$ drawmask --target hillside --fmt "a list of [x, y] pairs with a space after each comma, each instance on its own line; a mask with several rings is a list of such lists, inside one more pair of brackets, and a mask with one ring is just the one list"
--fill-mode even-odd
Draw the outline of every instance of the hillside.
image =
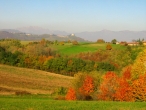
[[77, 40], [79, 42], [84, 42], [86, 41], [82, 38], [80, 38], [74, 35], [64, 35], [66, 36], [62, 35], [48, 34], [36, 35], [38, 34], [33, 34], [19, 33], [15, 31], [11, 32], [13, 31], [10, 32], [10, 30], [6, 30], [4, 31], [0, 31], [0, 39], [16, 39], [28, 41], [33, 41], [31, 40], [35, 41], [39, 40], [44, 39], [52, 41], [58, 40], [59, 41], [65, 41], [72, 40], [70, 41]]
[[[29, 26], [31, 27], [26, 27], [14, 29], [1, 29], [0, 32], [0, 39], [3, 38], [16, 38], [22, 40], [42, 40], [40, 39], [44, 38], [48, 40], [56, 40], [60, 41], [69, 40], [76, 40], [80, 42], [89, 41], [97, 41], [97, 39], [103, 39], [107, 42], [111, 42], [111, 40], [116, 39], [118, 41], [125, 41], [130, 42], [134, 40], [143, 39], [145, 39], [146, 33], [146, 31], [145, 30], [141, 31], [135, 31], [125, 30], [117, 31], [105, 30], [89, 32], [88, 31], [75, 33], [74, 32], [75, 36], [71, 36], [68, 34], [71, 34], [64, 31], [60, 31], [58, 30], [54, 31], [39, 27]], [[2, 33], [3, 31], [3, 35]], [[4, 33], [5, 31], [5, 35]]]
[[20, 92], [20, 93], [25, 91], [26, 93], [37, 94], [51, 94], [55, 92], [58, 88], [63, 87], [67, 88], [68, 87], [71, 85], [71, 81], [74, 79], [72, 77], [64, 76], [57, 74], [46, 72], [38, 70], [32, 69], [21, 68], [9, 66], [4, 65], [0, 65], [0, 94], [14, 94], [18, 92]]

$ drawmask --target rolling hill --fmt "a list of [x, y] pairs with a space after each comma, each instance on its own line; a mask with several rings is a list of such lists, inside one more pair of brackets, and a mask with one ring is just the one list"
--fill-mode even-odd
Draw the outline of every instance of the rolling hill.
[[1, 65], [0, 63], [0, 94], [4, 95], [13, 94], [21, 93], [38, 94], [51, 94], [55, 92], [58, 88], [62, 87], [66, 88], [70, 87], [71, 83], [71, 82], [73, 79], [73, 77], [70, 77], [61, 75], [48, 72], [40, 71], [41, 70], [30, 69], [15, 67], [5, 65]]

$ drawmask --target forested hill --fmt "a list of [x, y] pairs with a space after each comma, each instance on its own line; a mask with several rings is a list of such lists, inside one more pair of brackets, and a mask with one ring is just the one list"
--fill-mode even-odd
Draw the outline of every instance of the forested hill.
[[4, 31], [0, 31], [0, 39], [13, 39], [26, 40], [30, 40], [28, 41], [33, 40], [34, 41], [35, 40], [39, 40], [44, 39], [52, 41], [56, 40], [60, 41], [64, 41], [73, 40], [71, 41], [75, 40], [79, 42], [85, 42], [85, 40], [74, 35], [63, 36], [61, 35], [47, 34], [38, 35], [32, 34], [20, 33], [10, 32]]

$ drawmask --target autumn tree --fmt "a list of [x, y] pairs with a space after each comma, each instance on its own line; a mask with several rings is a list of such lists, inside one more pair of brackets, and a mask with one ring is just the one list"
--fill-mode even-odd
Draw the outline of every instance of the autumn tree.
[[75, 74], [75, 80], [73, 82], [73, 86], [75, 89], [78, 101], [79, 100], [89, 100], [96, 99], [96, 96], [95, 96], [100, 84], [100, 75], [96, 73], [93, 73], [95, 72], [89, 74], [85, 73], [79, 73]]
[[122, 76], [120, 77], [119, 78], [117, 82], [118, 84], [118, 86], [115, 93], [115, 100], [120, 101], [134, 101], [134, 100], [132, 92], [132, 88], [129, 81], [130, 81], [131, 77], [131, 68], [133, 67], [130, 66], [128, 66], [124, 68], [122, 72]]
[[69, 88], [65, 98], [67, 100], [76, 100], [77, 98], [76, 97], [76, 93], [74, 89], [73, 88]]
[[97, 42], [98, 43], [104, 43], [106, 42], [102, 39], [98, 39]]
[[139, 77], [140, 76], [146, 73], [146, 49], [142, 51], [137, 57], [132, 67], [132, 80], [138, 79]]
[[75, 40], [71, 42], [73, 43], [71, 44], [75, 45], [78, 45], [79, 43]]
[[118, 81], [118, 86], [115, 92], [114, 96], [116, 101], [134, 101], [133, 96], [131, 90], [132, 92], [132, 89], [129, 83], [122, 77], [123, 78], [119, 78]]
[[106, 45], [106, 50], [111, 50], [112, 48], [113, 47], [109, 44]]
[[108, 72], [103, 76], [103, 80], [101, 84], [100, 83], [100, 88], [97, 98], [98, 96], [98, 100], [103, 100], [110, 101], [108, 100], [114, 101], [115, 100], [115, 96], [116, 90], [118, 86], [118, 82], [117, 84], [119, 77], [113, 72]]
[[137, 79], [133, 81], [132, 85], [132, 89], [133, 97], [135, 101], [146, 101], [146, 73], [143, 75], [142, 75]]
[[79, 92], [83, 95], [84, 99], [88, 100], [92, 99], [91, 96], [91, 95], [94, 91], [94, 87], [95, 89], [94, 85], [94, 81], [92, 77], [87, 75], [84, 80], [83, 85], [79, 88]]

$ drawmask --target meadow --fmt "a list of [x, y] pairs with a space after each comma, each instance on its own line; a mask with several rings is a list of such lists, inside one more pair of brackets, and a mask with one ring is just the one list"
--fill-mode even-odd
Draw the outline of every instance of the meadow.
[[[49, 47], [55, 50], [61, 54], [62, 55], [74, 55], [78, 54], [82, 52], [95, 52], [100, 49], [106, 50], [106, 47], [107, 43], [102, 43], [86, 42], [80, 42], [79, 45], [72, 45], [72, 43], [64, 43], [64, 45], [59, 45], [61, 44], [55, 45], [50, 45]], [[114, 49], [118, 49], [122, 50], [127, 48], [126, 47], [121, 45], [119, 45], [111, 44], [112, 48]], [[21, 41], [22, 46], [23, 45], [27, 45], [29, 42], [33, 42], [31, 41]]]
[[55, 100], [48, 96], [44, 96], [36, 95], [37, 96], [32, 95], [30, 96], [0, 96], [0, 109], [3, 110], [146, 110], [146, 102], [122, 102], [98, 101], [71, 101], [59, 100]]
[[[95, 52], [100, 49], [106, 50], [106, 45], [108, 44], [104, 43], [79, 43], [79, 45], [72, 45], [72, 43], [66, 43], [63, 45], [53, 45], [51, 46], [52, 48], [57, 50], [61, 55], [74, 55], [78, 54], [82, 52]], [[127, 47], [124, 46], [112, 44], [113, 49], [124, 49]]]

